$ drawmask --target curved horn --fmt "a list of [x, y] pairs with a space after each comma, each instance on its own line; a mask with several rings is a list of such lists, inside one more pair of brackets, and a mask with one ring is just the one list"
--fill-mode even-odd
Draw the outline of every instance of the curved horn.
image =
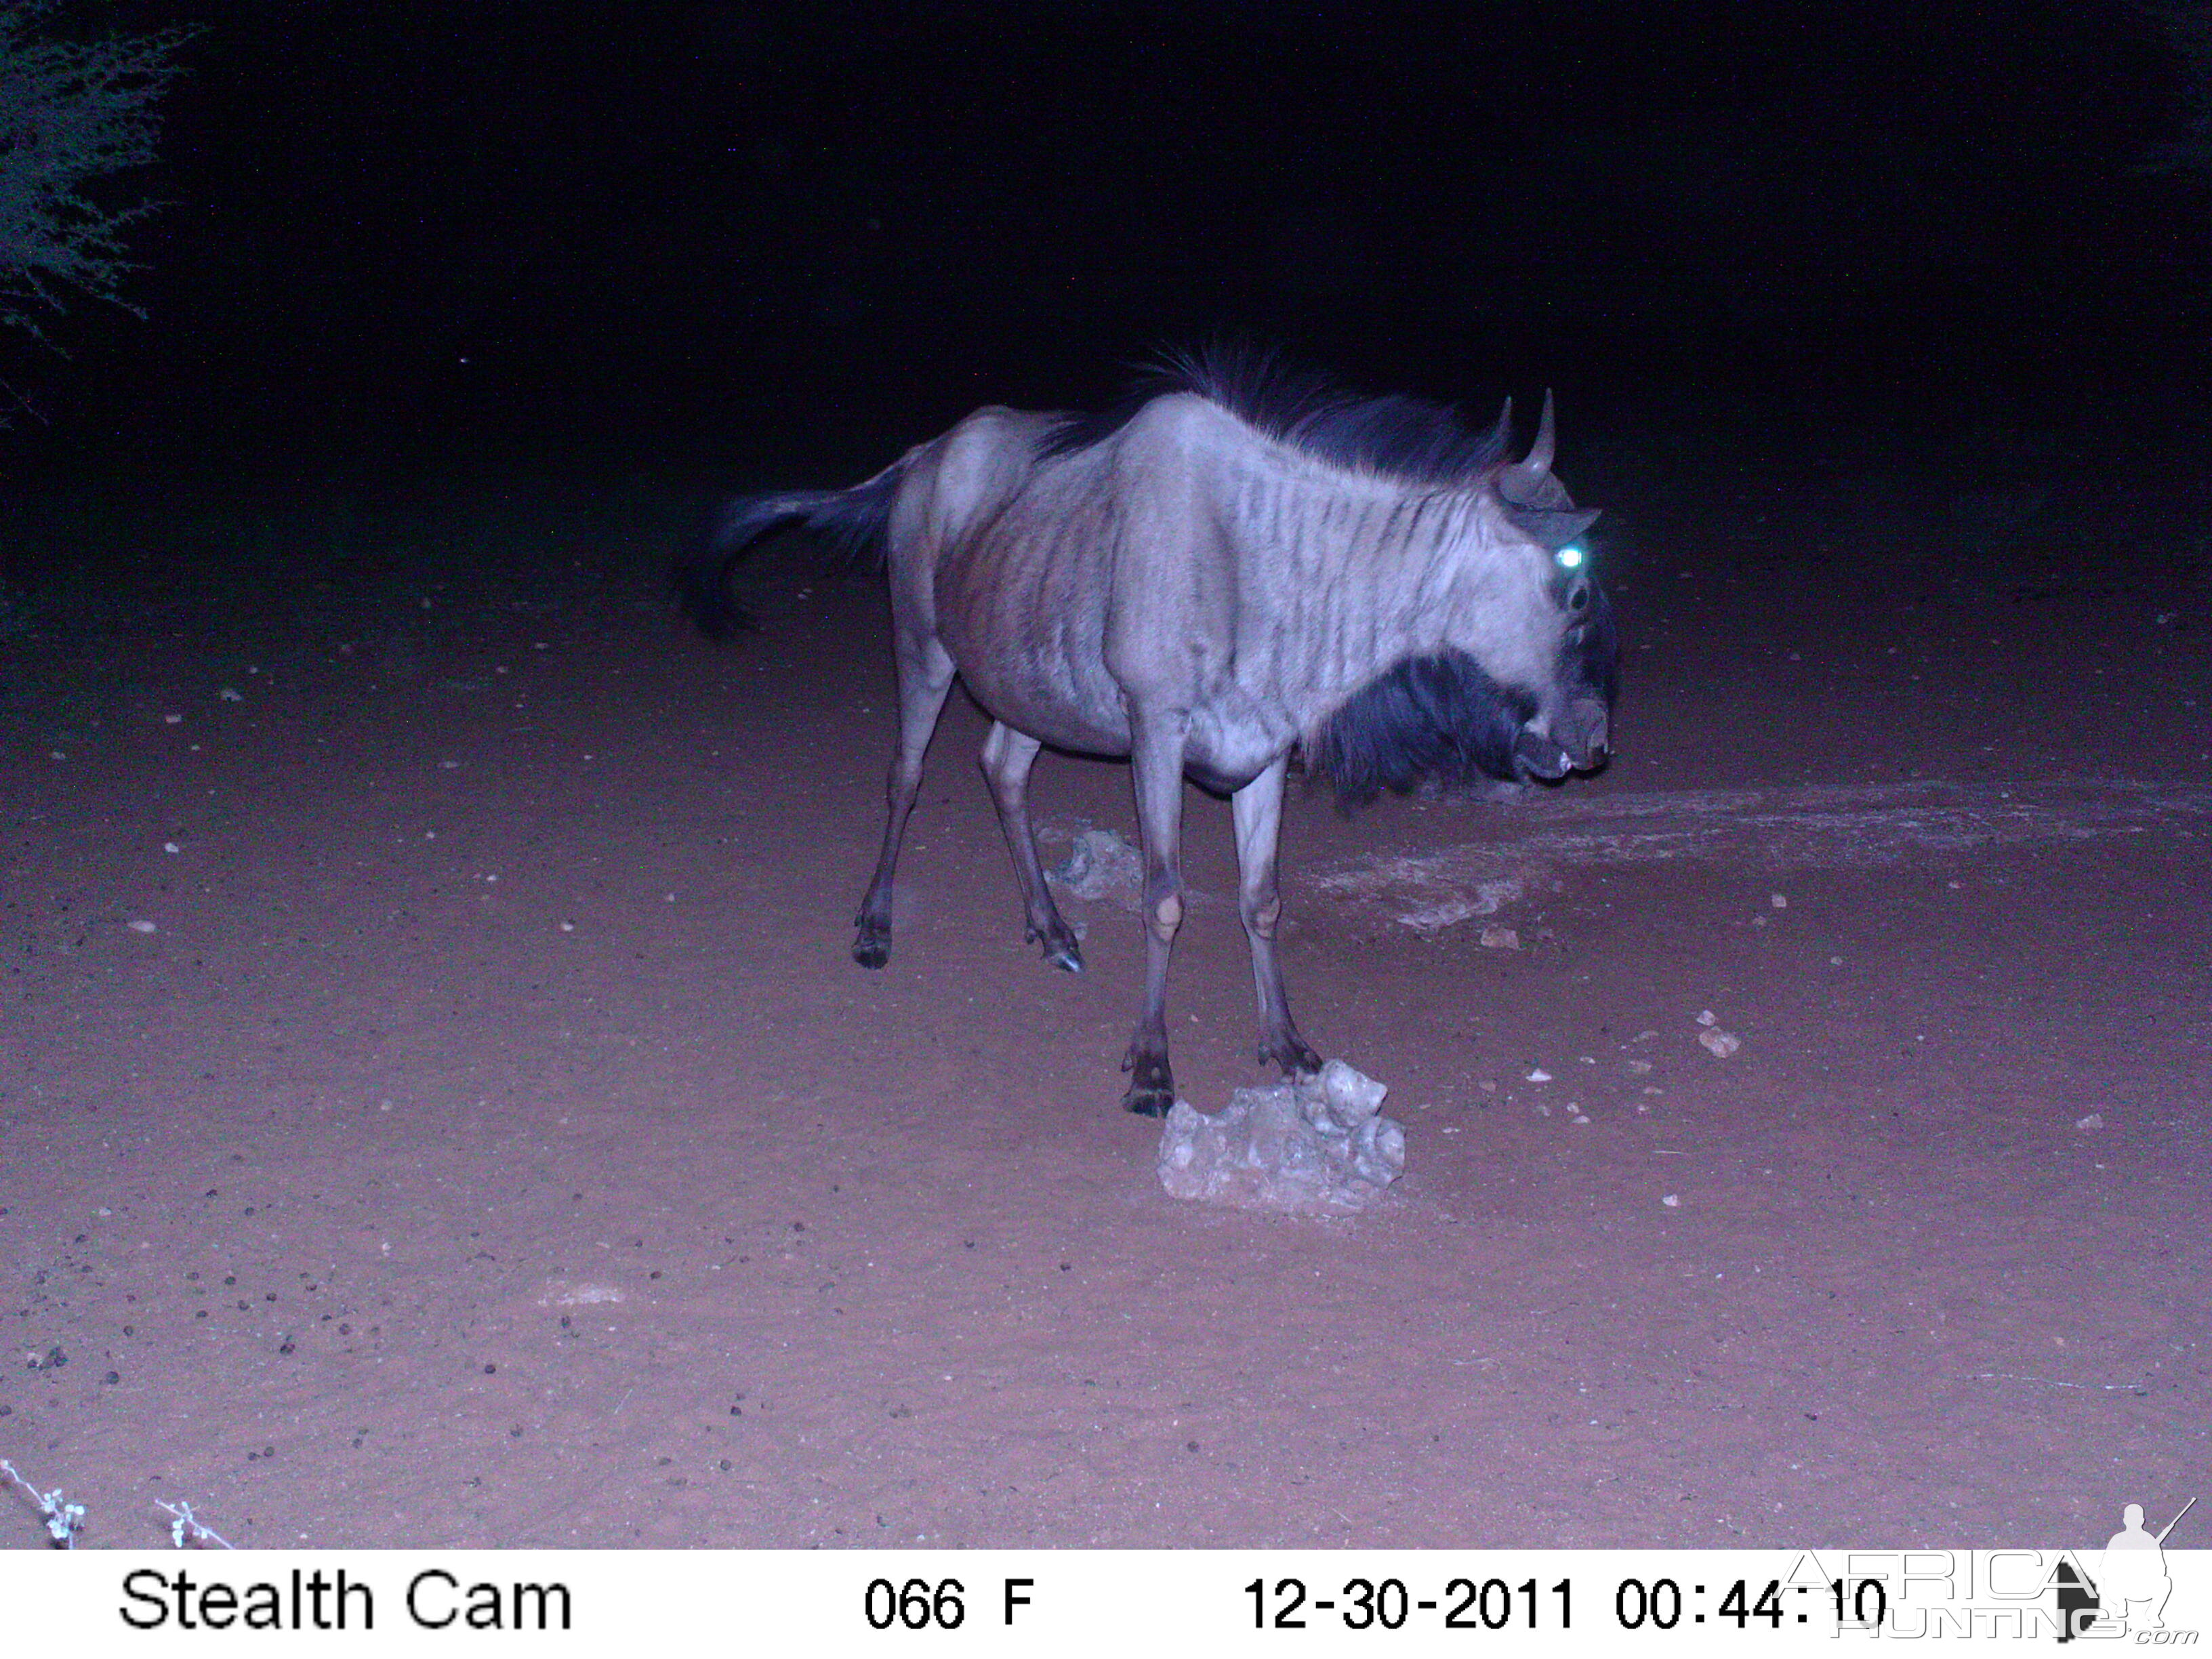
[[1552, 390], [1547, 389], [1537, 435], [1530, 449], [1518, 465], [1522, 477], [1532, 481], [1547, 475], [1553, 461], [1555, 450], [1553, 400]]
[[1492, 457], [1502, 457], [1509, 453], [1512, 433], [1513, 400], [1510, 393], [1504, 399], [1501, 413], [1486, 441], [1488, 451]]

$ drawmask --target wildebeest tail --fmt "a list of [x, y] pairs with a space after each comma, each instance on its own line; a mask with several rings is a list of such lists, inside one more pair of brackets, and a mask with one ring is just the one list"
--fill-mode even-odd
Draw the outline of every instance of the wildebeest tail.
[[738, 567], [762, 538], [787, 526], [821, 537], [840, 557], [854, 561], [881, 556], [887, 522], [907, 465], [904, 459], [865, 483], [843, 491], [791, 491], [734, 497], [714, 510], [675, 574], [678, 595], [686, 613], [708, 638], [720, 639], [754, 625], [732, 592], [732, 580]]

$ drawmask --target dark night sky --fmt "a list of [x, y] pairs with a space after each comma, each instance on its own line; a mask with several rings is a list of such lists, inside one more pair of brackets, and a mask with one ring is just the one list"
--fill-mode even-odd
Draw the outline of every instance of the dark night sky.
[[146, 323], [80, 308], [64, 325], [73, 362], [12, 362], [56, 419], [18, 452], [220, 469], [451, 455], [756, 465], [868, 462], [984, 400], [1055, 404], [1103, 395], [1147, 345], [1234, 331], [1275, 341], [1363, 382], [1476, 402], [1556, 383], [1572, 406], [1808, 431], [1877, 410], [2001, 422], [2075, 404], [2175, 413], [2203, 377], [2212, 213], [2203, 188], [2136, 165], [2183, 121], [2175, 70], [2142, 9], [2110, 4], [1358, 6], [311, 5], [291, 1], [199, 8], [123, 3], [81, 14], [139, 27], [198, 21], [151, 191], [173, 204], [138, 236]]

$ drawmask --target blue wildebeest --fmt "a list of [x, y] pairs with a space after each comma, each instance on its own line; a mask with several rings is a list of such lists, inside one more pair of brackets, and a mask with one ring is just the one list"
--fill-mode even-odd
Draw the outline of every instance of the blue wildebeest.
[[1491, 434], [1469, 432], [1445, 410], [1401, 398], [1355, 399], [1257, 360], [1180, 359], [1141, 394], [1108, 415], [1085, 418], [986, 407], [857, 488], [742, 497], [726, 507], [683, 576], [691, 612], [712, 633], [731, 622], [731, 569], [764, 533], [793, 523], [884, 554], [888, 564], [900, 711], [881, 855], [856, 920], [855, 962], [879, 968], [890, 951], [895, 866], [930, 738], [956, 675], [994, 721], [981, 758], [1018, 879], [1030, 936], [1051, 963], [1079, 971], [1079, 945], [1047, 888], [1026, 808], [1026, 780], [1042, 745], [1132, 760], [1141, 842], [1147, 975], [1128, 1055], [1127, 1109], [1158, 1116], [1173, 1102], [1164, 1002], [1171, 945], [1183, 914], [1178, 846], [1184, 779], [1230, 798], [1261, 1024], [1260, 1057], [1300, 1075], [1320, 1063], [1294, 1025], [1276, 956], [1278, 831], [1288, 765], [1297, 754], [1353, 803], [1430, 778], [1555, 781], [1604, 762], [1619, 653], [1607, 604], [1575, 542], [1597, 514], [1576, 509], [1554, 475], [1551, 398], [1527, 455], [1509, 460], [1510, 402]]

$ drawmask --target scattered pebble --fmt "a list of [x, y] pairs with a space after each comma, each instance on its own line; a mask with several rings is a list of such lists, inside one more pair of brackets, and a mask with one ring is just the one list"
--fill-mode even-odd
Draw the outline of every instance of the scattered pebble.
[[1527, 1081], [1540, 1083], [1552, 1080], [1551, 1074], [1539, 1067], [1532, 1070], [1527, 1074]]
[[129, 922], [128, 926], [131, 930], [143, 934], [152, 934], [158, 931], [156, 924], [150, 921], [135, 920]]
[[2093, 1113], [2076, 1121], [2075, 1126], [2078, 1131], [2092, 1131], [2100, 1129], [2105, 1127], [2103, 1119], [2100, 1114]]
[[1662, 1205], [1668, 1207], [1679, 1207], [1680, 1200], [1678, 1194], [1670, 1194], [1662, 1196]]
[[221, 700], [230, 702], [242, 702], [243, 699], [242, 694], [234, 688], [224, 687], [218, 691], [218, 696]]
[[1711, 1027], [1717, 1024], [1717, 1017], [1712, 1011], [1707, 1008], [1696, 1016], [1696, 1023], [1701, 1026]]
[[163, 842], [163, 849], [166, 854], [175, 854], [180, 853], [180, 848], [179, 844], [172, 841]]
[[1631, 1059], [1627, 1064], [1632, 1073], [1639, 1075], [1647, 1074], [1653, 1070], [1653, 1062], [1642, 1059]]
[[1770, 895], [1770, 904], [1772, 908], [1778, 910], [1787, 909], [1789, 902], [1787, 896], [1781, 892], [1774, 892]]
[[163, 718], [166, 724], [173, 726], [182, 724], [184, 717], [180, 713], [166, 713]]
[[1735, 1054], [1741, 1048], [1741, 1039], [1735, 1035], [1715, 1027], [1700, 1031], [1698, 1040], [1701, 1045], [1717, 1058], [1725, 1059]]
[[565, 933], [572, 933], [575, 931], [574, 924], [571, 921], [564, 921], [559, 924], [560, 930]]
[[1480, 944], [1486, 948], [1509, 950], [1519, 950], [1520, 945], [1517, 931], [1511, 927], [1492, 925], [1483, 927], [1480, 936]]

